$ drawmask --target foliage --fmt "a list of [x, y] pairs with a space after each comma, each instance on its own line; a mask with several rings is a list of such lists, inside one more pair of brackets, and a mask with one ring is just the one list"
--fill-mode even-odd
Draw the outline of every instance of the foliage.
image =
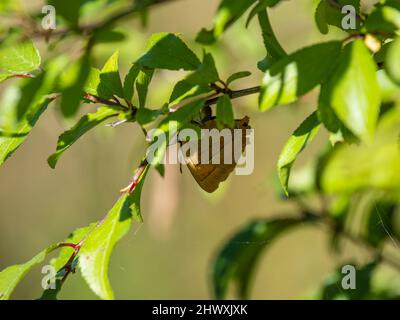
[[[398, 224], [400, 191], [400, 58], [400, 6], [396, 0], [380, 0], [370, 12], [363, 12], [360, 0], [319, 0], [315, 12], [315, 22], [321, 33], [321, 42], [304, 47], [294, 52], [286, 52], [274, 32], [269, 17], [275, 6], [286, 5], [283, 0], [221, 0], [211, 29], [201, 29], [196, 38], [198, 44], [190, 48], [178, 34], [164, 32], [153, 34], [142, 54], [132, 58], [132, 66], [123, 78], [119, 69], [119, 49], [106, 60], [102, 68], [95, 68], [93, 52], [97, 44], [106, 41], [124, 41], [114, 27], [121, 19], [138, 13], [144, 22], [149, 9], [169, 0], [129, 1], [52, 1], [47, 3], [55, 6], [59, 19], [58, 29], [52, 32], [41, 29], [27, 30], [21, 25], [1, 29], [3, 41], [0, 50], [0, 82], [4, 82], [0, 110], [0, 166], [20, 147], [49, 105], [70, 121], [84, 112], [76, 124], [59, 136], [55, 152], [47, 160], [53, 169], [64, 153], [85, 134], [111, 118], [115, 120], [111, 126], [126, 122], [135, 123], [145, 131], [150, 126], [167, 133], [172, 120], [178, 124], [176, 131], [188, 126], [204, 107], [216, 105], [216, 119], [219, 127], [233, 127], [235, 118], [233, 100], [245, 95], [259, 93], [259, 111], [264, 112], [275, 107], [295, 103], [308, 93], [318, 95], [318, 105], [289, 137], [277, 161], [277, 174], [281, 186], [279, 194], [284, 200], [298, 204], [298, 216], [256, 220], [246, 225], [230, 238], [217, 254], [213, 268], [213, 287], [216, 298], [226, 298], [231, 283], [238, 283], [238, 297], [248, 298], [256, 265], [262, 254], [280, 236], [305, 224], [314, 227], [324, 223], [331, 233], [331, 247], [340, 252], [342, 238], [366, 246], [373, 256], [373, 261], [360, 267], [360, 287], [357, 291], [343, 295], [337, 289], [341, 274], [336, 271], [322, 286], [318, 298], [327, 299], [394, 298], [399, 296], [389, 291], [375, 291], [371, 283], [372, 272], [381, 264], [388, 264], [399, 272], [400, 262], [383, 250], [384, 246], [400, 239], [400, 229]], [[43, 262], [52, 251], [59, 249], [61, 254], [50, 263], [57, 269], [56, 290], [45, 290], [41, 299], [55, 299], [67, 277], [78, 267], [91, 290], [102, 299], [112, 299], [114, 295], [108, 276], [108, 265], [114, 248], [135, 221], [141, 223], [140, 196], [147, 172], [153, 167], [143, 160], [135, 172], [132, 181], [106, 216], [98, 222], [77, 230], [64, 242], [48, 247], [26, 263], [12, 266], [0, 272], [0, 299], [8, 299], [17, 285], [33, 267]], [[247, 16], [246, 26], [257, 16], [260, 29], [260, 42], [265, 48], [265, 57], [259, 62], [249, 61], [260, 69], [260, 87], [232, 90], [231, 83], [244, 83], [251, 72], [239, 70], [222, 81], [213, 55], [205, 49], [201, 58], [194, 53], [199, 47], [217, 43], [234, 23], [242, 24]], [[151, 81], [161, 69], [186, 73], [171, 89], [170, 100], [156, 110], [147, 104]], [[324, 129], [328, 134], [327, 146], [313, 162], [302, 179], [296, 179], [292, 173], [295, 162], [314, 137]], [[347, 229], [353, 213], [363, 200], [368, 199], [368, 206], [358, 233]], [[111, 13], [102, 20], [83, 25], [87, 12], [100, 12], [107, 6], [118, 9], [122, 2], [125, 6], [121, 12]], [[73, 58], [57, 51], [57, 45], [77, 38], [81, 41], [80, 55]], [[345, 5], [355, 6], [356, 29], [346, 30], [342, 26], [343, 14], [340, 9]], [[5, 2], [0, 11], [18, 14], [12, 3]], [[36, 38], [46, 39], [49, 47], [38, 50]], [[96, 104], [96, 112], [85, 112], [81, 104]], [[321, 209], [305, 203], [309, 199], [322, 202]], [[327, 33], [334, 33], [335, 40], [325, 41]], [[167, 146], [166, 141], [158, 155], [160, 161]], [[161, 173], [163, 169], [158, 160], [153, 166]], [[41, 16], [32, 14], [38, 26]], [[56, 50], [56, 54], [44, 54], [46, 50]]]

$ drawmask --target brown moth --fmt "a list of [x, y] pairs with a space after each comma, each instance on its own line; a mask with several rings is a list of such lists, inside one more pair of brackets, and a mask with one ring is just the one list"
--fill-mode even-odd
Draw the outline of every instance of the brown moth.
[[[249, 117], [245, 116], [243, 119], [235, 120], [234, 128], [229, 130], [231, 130], [231, 139], [227, 139], [227, 142], [222, 136], [216, 143], [220, 144], [216, 148], [212, 148], [212, 143], [209, 143], [209, 162], [208, 163], [200, 163], [201, 157], [203, 153], [201, 141], [199, 142], [198, 151], [196, 154], [191, 155], [187, 155], [187, 165], [192, 175], [203, 190], [210, 193], [214, 192], [218, 188], [220, 183], [226, 180], [236, 166], [234, 154], [234, 133], [233, 129], [237, 129], [241, 129], [242, 147], [241, 153], [243, 153], [247, 144], [246, 129], [252, 129], [249, 125]], [[217, 124], [216, 120], [208, 120], [200, 127], [203, 129], [217, 129]], [[229, 163], [225, 164], [224, 158], [225, 152], [225, 148], [229, 147], [232, 151], [232, 160], [230, 164]], [[219, 157], [219, 164], [213, 164], [212, 159], [217, 156]], [[209, 142], [213, 140], [209, 137]], [[213, 153], [213, 149], [217, 150]]]

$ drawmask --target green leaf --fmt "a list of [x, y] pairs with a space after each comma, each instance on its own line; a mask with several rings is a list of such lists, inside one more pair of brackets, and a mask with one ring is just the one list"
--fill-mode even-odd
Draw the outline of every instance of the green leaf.
[[391, 79], [400, 86], [400, 37], [397, 37], [390, 45], [386, 55], [385, 64], [385, 69], [387, 73], [391, 78]]
[[166, 33], [157, 33], [152, 35], [147, 45], [148, 50], [136, 63], [144, 67], [153, 69], [184, 70], [196, 70], [200, 63], [199, 59], [197, 57], [178, 36], [170, 33]]
[[183, 100], [188, 98], [193, 97], [212, 91], [212, 89], [210, 86], [198, 85], [192, 85], [194, 84], [188, 82], [184, 79], [176, 83], [171, 94], [169, 101], [171, 105], [177, 104], [178, 103]]
[[108, 43], [121, 42], [125, 40], [126, 40], [126, 34], [120, 31], [111, 30], [103, 29], [98, 29], [94, 31], [94, 40], [96, 44], [103, 43]]
[[[320, 95], [320, 99], [318, 107], [318, 112], [319, 118], [329, 132], [330, 136], [329, 139], [332, 145], [334, 145], [338, 142], [346, 141], [348, 143], [358, 143], [359, 139], [355, 136], [353, 134], [343, 123], [337, 116], [331, 106], [323, 102]], [[321, 88], [321, 92], [325, 92], [325, 84], [323, 84]]]
[[400, 156], [397, 143], [393, 143], [380, 145], [374, 145], [370, 147], [364, 146], [352, 146], [340, 148], [329, 161], [324, 171], [322, 178], [323, 189], [328, 193], [341, 192], [348, 193], [369, 188], [388, 190], [395, 190], [400, 188]]
[[62, 0], [49, 0], [48, 3], [56, 8], [57, 14], [58, 15], [64, 18], [65, 20], [74, 25], [78, 24], [81, 8], [85, 1], [79, 0], [72, 0], [68, 1]]
[[358, 40], [345, 47], [335, 71], [321, 91], [320, 100], [320, 104], [330, 106], [334, 111], [338, 117], [354, 134], [363, 139], [370, 139], [374, 133], [379, 111], [380, 101], [380, 91], [376, 75], [377, 68], [369, 51], [361, 40]]
[[163, 114], [163, 112], [162, 108], [160, 109], [153, 110], [149, 109], [142, 107], [144, 108], [139, 108], [136, 114], [136, 119], [139, 124], [143, 126], [156, 120], [159, 116]]
[[0, 70], [0, 83], [8, 79], [13, 77], [13, 74], [11, 73], [5, 72], [1, 72]]
[[299, 154], [302, 152], [309, 142], [311, 142], [318, 130], [320, 126], [320, 122], [318, 118], [317, 112], [314, 112], [296, 129], [285, 145], [279, 156], [278, 162], [277, 166], [279, 179], [282, 186], [287, 196], [289, 193], [288, 184], [289, 180], [290, 172], [293, 165]]
[[83, 88], [84, 88], [90, 73], [90, 58], [88, 53], [85, 53], [75, 64], [75, 68], [77, 71], [70, 80], [70, 84], [62, 90], [61, 106], [61, 110], [64, 116], [69, 117], [75, 115], [79, 107], [84, 92]]
[[257, 220], [250, 223], [233, 236], [224, 246], [217, 256], [213, 268], [213, 281], [214, 293], [217, 299], [224, 299], [227, 294], [228, 286], [234, 282], [237, 284], [239, 298], [246, 299], [249, 295], [248, 291], [255, 267], [263, 251], [267, 248], [282, 234], [294, 227], [301, 225], [308, 220], [293, 218], [281, 218], [279, 219]]
[[230, 99], [229, 95], [226, 94], [218, 98], [217, 105], [217, 109], [216, 114], [217, 124], [219, 128], [223, 128], [225, 125], [231, 128], [233, 127], [235, 122], [234, 117], [231, 100]]
[[140, 71], [140, 66], [136, 64], [133, 64], [125, 77], [123, 87], [124, 95], [125, 99], [126, 99], [131, 102], [133, 98], [134, 94], [134, 90], [135, 82]]
[[185, 80], [193, 85], [207, 85], [215, 82], [219, 80], [218, 72], [216, 68], [214, 59], [210, 53], [204, 53], [203, 61], [198, 67], [195, 72], [188, 75]]
[[0, 51], [0, 73], [22, 74], [38, 69], [40, 65], [41, 61], [40, 55], [38, 50], [35, 46], [32, 41], [29, 40], [19, 44], [3, 47]]
[[32, 79], [27, 79], [17, 84], [23, 87], [15, 87], [11, 86], [6, 89], [2, 96], [0, 112], [0, 165], [22, 144], [41, 115], [45, 110], [50, 102], [54, 101], [54, 97], [47, 96], [54, 88], [54, 82], [65, 65], [65, 58], [61, 56], [48, 63], [45, 67], [45, 71], [36, 78]]
[[267, 11], [263, 10], [258, 13], [258, 17], [260, 28], [261, 28], [264, 45], [267, 50], [267, 57], [273, 62], [279, 61], [281, 59], [287, 56], [285, 50], [283, 49], [275, 35], [271, 25]]
[[101, 107], [94, 113], [90, 113], [82, 117], [74, 127], [60, 135], [57, 144], [56, 152], [48, 158], [48, 163], [50, 167], [54, 169], [59, 159], [64, 152], [83, 135], [107, 119], [118, 115], [117, 111], [109, 107]]
[[142, 220], [140, 212], [140, 198], [141, 192], [148, 167], [145, 168], [146, 172], [143, 173], [132, 193], [123, 195], [120, 198], [108, 214], [104, 221], [93, 231], [86, 238], [79, 255], [79, 266], [84, 278], [94, 293], [103, 299], [113, 299], [114, 295], [108, 277], [108, 268], [110, 257], [114, 248], [117, 243], [130, 229], [132, 222], [132, 218], [138, 221]]
[[400, 83], [399, 81], [399, 85], [393, 82], [392, 79], [388, 75], [386, 70], [382, 69], [377, 71], [377, 78], [380, 89], [380, 94], [382, 102], [385, 103], [390, 102], [397, 101], [398, 98], [400, 98]]
[[[181, 107], [176, 111], [171, 113], [161, 121], [154, 135], [153, 139], [153, 143], [150, 147], [150, 150], [154, 145], [156, 148], [154, 158], [151, 162], [151, 165], [155, 167], [160, 164], [164, 156], [166, 148], [168, 143], [167, 139], [173, 136], [196, 115], [200, 112], [201, 109], [204, 105], [204, 99], [200, 99], [189, 103]], [[158, 141], [162, 135], [165, 135], [166, 139], [163, 139], [160, 144]]]
[[371, 142], [363, 142], [358, 145], [342, 145], [337, 147], [335, 151], [329, 158], [322, 173], [321, 180], [322, 189], [326, 192], [331, 193], [343, 193], [350, 194], [360, 190], [371, 189], [376, 189], [397, 192], [400, 188], [400, 150], [398, 142], [398, 138], [400, 123], [400, 114], [396, 107], [382, 115], [374, 140]]
[[322, 34], [327, 34], [329, 31], [329, 26], [327, 22], [327, 15], [326, 10], [327, 12], [327, 6], [325, 0], [321, 0], [316, 9], [315, 15], [315, 19], [317, 26], [319, 30]]
[[230, 76], [229, 77], [226, 82], [228, 84], [226, 85], [230, 85], [233, 82], [243, 78], [247, 77], [251, 75], [251, 72], [247, 71], [240, 71], [242, 72], [237, 72], [233, 74]]
[[327, 34], [329, 30], [329, 26], [334, 26], [344, 31], [349, 32], [355, 32], [359, 29], [360, 25], [359, 19], [356, 20], [356, 30], [344, 30], [342, 26], [342, 22], [345, 17], [345, 14], [342, 14], [341, 9], [342, 8], [347, 5], [350, 5], [356, 9], [356, 13], [359, 14], [360, 12], [360, 0], [336, 0], [336, 3], [332, 1], [328, 0], [321, 0], [316, 10], [315, 19], [317, 26], [321, 33]]
[[129, 71], [124, 80], [124, 87], [123, 85], [124, 96], [128, 101], [132, 101], [133, 95], [134, 97], [135, 85], [137, 90], [139, 103], [140, 108], [143, 108], [145, 105], [148, 92], [148, 88], [152, 79], [154, 73], [154, 69], [144, 67], [136, 63], [137, 64], [133, 64]]
[[60, 56], [56, 58], [51, 60], [44, 66], [44, 70], [33, 78], [24, 79], [17, 84], [21, 86], [21, 95], [17, 107], [17, 120], [20, 121], [24, 118], [27, 112], [37, 104], [40, 103], [43, 98], [49, 94], [57, 91], [55, 88], [55, 83], [57, 78], [69, 61], [64, 56]]
[[169, 122], [176, 122], [178, 130], [185, 124], [191, 120], [193, 116], [199, 113], [204, 104], [204, 100], [200, 99], [201, 100], [196, 100], [183, 106], [176, 111], [169, 114], [160, 124], [158, 128], [165, 133], [169, 133]]
[[389, 34], [393, 33], [400, 28], [400, 8], [396, 8], [388, 6], [378, 6], [372, 13], [368, 15], [368, 17], [365, 22], [364, 28], [370, 33], [385, 33]]
[[44, 112], [48, 105], [54, 99], [45, 97], [40, 101], [32, 106], [30, 108], [25, 117], [14, 126], [8, 128], [4, 125], [5, 121], [9, 121], [13, 118], [13, 113], [16, 114], [17, 107], [17, 103], [10, 101], [10, 105], [0, 109], [0, 122], [1, 126], [0, 133], [0, 165], [4, 163], [16, 150], [24, 141], [42, 113]]
[[272, 66], [266, 73], [263, 80], [260, 96], [260, 109], [264, 111], [274, 106], [288, 104], [297, 100], [297, 98], [305, 94], [326, 80], [329, 76], [335, 66], [336, 60], [340, 52], [341, 46], [340, 42], [335, 41], [326, 43], [318, 44], [305, 48], [290, 55], [284, 58]]
[[89, 74], [85, 84], [84, 89], [85, 93], [91, 94], [94, 95], [99, 96], [98, 89], [101, 81], [100, 79], [100, 75], [101, 71], [99, 69], [95, 68], [91, 67], [93, 68], [90, 68]]
[[278, 4], [281, 0], [258, 0], [258, 3], [254, 6], [250, 12], [246, 22], [246, 26], [247, 28], [253, 18], [262, 11], [263, 11], [268, 7], [273, 7]]
[[214, 29], [209, 31], [204, 29], [197, 35], [196, 41], [205, 44], [211, 44], [216, 41], [216, 39], [220, 37], [224, 31], [241, 17], [257, 0], [222, 0], [218, 8], [214, 22]]
[[[143, 218], [141, 212], [141, 195], [145, 180], [146, 177], [149, 169], [149, 168], [148, 164], [144, 169], [134, 189], [131, 193], [128, 198], [128, 201], [130, 205], [131, 214], [134, 221], [141, 223], [143, 222]], [[135, 175], [137, 174], [138, 168], [135, 173]]]
[[214, 43], [217, 40], [214, 35], [214, 30], [208, 30], [204, 28], [203, 27], [197, 35], [195, 41], [204, 45], [210, 45]]
[[42, 262], [46, 257], [49, 254], [58, 248], [58, 244], [53, 244], [55, 245], [50, 246], [39, 253], [29, 261], [23, 264], [15, 265], [9, 267], [0, 272], [0, 300], [8, 300], [18, 284], [26, 275], [31, 269]]
[[106, 98], [110, 98], [114, 95], [121, 97], [124, 97], [124, 94], [120, 77], [118, 63], [119, 53], [118, 49], [107, 61], [103, 67], [100, 73], [100, 82], [98, 90], [100, 96]]
[[218, 72], [215, 66], [215, 62], [211, 54], [204, 53], [203, 61], [195, 71], [187, 76], [185, 79], [180, 81], [176, 84], [170, 97], [170, 103], [173, 104], [179, 103], [181, 101], [188, 98], [212, 91], [210, 84], [217, 82], [219, 78]]
[[[343, 300], [356, 300], [375, 299], [372, 295], [372, 278], [375, 271], [379, 263], [375, 261], [366, 265], [356, 269], [356, 288], [351, 290], [342, 290], [342, 281], [345, 274], [342, 273], [342, 266], [340, 266], [336, 272], [328, 276], [326, 280], [324, 281], [321, 289], [319, 294], [315, 299], [330, 300], [336, 299]], [[355, 266], [354, 262], [349, 262], [342, 265], [350, 265]]]
[[[57, 300], [57, 296], [61, 290], [62, 284], [62, 280], [66, 272], [65, 266], [74, 252], [73, 248], [66, 246], [62, 246], [60, 252], [56, 258], [51, 259], [50, 264], [57, 272], [54, 280], [56, 287], [55, 289], [51, 288], [44, 290], [39, 300]], [[96, 224], [94, 223], [88, 226], [80, 228], [76, 230], [67, 237], [63, 243], [67, 243], [78, 244], [82, 240], [88, 235], [90, 231], [94, 230]], [[74, 268], [78, 262], [78, 258], [74, 258], [76, 259], [72, 262], [72, 267]]]
[[148, 91], [148, 89], [154, 73], [154, 70], [143, 67], [142, 67], [139, 72], [136, 79], [136, 82], [135, 82], [138, 95], [139, 103], [140, 108], [141, 108], [145, 107]]
[[29, 109], [31, 105], [35, 103], [38, 99], [42, 98], [42, 90], [40, 90], [43, 84], [45, 78], [45, 74], [43, 73], [32, 79], [26, 79], [25, 83], [22, 85], [21, 92], [22, 94], [18, 103], [17, 108], [17, 120], [21, 120]]

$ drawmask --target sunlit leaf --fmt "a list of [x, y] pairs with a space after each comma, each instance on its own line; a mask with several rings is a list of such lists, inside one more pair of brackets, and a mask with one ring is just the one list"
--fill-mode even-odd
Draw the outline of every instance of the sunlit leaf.
[[148, 91], [148, 89], [154, 73], [154, 69], [149, 69], [145, 67], [141, 67], [136, 79], [135, 83], [138, 96], [139, 104], [140, 108], [141, 108], [145, 107]]
[[108, 270], [110, 257], [114, 248], [117, 243], [129, 230], [132, 223], [132, 219], [139, 221], [141, 220], [140, 207], [140, 196], [146, 172], [145, 171], [138, 184], [130, 195], [126, 194], [121, 197], [110, 211], [104, 221], [94, 230], [86, 238], [79, 255], [79, 266], [84, 278], [94, 293], [103, 299], [113, 299], [114, 295], [108, 277]]
[[217, 105], [216, 117], [218, 125], [221, 129], [225, 125], [231, 128], [234, 126], [234, 116], [232, 108], [232, 104], [229, 95], [224, 95], [218, 98]]
[[242, 72], [237, 72], [231, 75], [226, 81], [227, 85], [231, 84], [233, 82], [243, 78], [247, 77], [251, 75], [251, 72], [247, 71], [240, 71]]
[[207, 85], [215, 82], [219, 80], [218, 72], [216, 68], [215, 63], [213, 56], [209, 53], [204, 53], [203, 61], [194, 72], [188, 75], [185, 80], [189, 83], [196, 85]]
[[40, 55], [38, 50], [35, 46], [32, 41], [29, 40], [19, 44], [5, 46], [5, 47], [0, 49], [0, 73], [9, 73], [13, 74], [26, 73], [38, 69], [40, 65], [41, 61]]
[[101, 71], [99, 69], [91, 67], [89, 73], [88, 77], [85, 84], [84, 89], [85, 93], [86, 93], [98, 96], [100, 95], [98, 91], [101, 80], [100, 79], [100, 75]]
[[293, 102], [303, 95], [322, 83], [329, 76], [335, 65], [335, 62], [340, 52], [341, 46], [341, 42], [328, 42], [311, 46], [303, 49], [288, 56], [272, 66], [266, 73], [263, 80], [260, 96], [260, 108], [263, 112], [274, 106], [288, 104]]
[[[50, 264], [57, 272], [54, 279], [51, 280], [54, 281], [55, 288], [50, 287], [44, 291], [39, 299], [42, 300], [57, 300], [57, 297], [62, 287], [62, 280], [67, 271], [65, 267], [71, 257], [73, 253], [74, 249], [68, 246], [62, 246], [57, 257], [51, 259]], [[88, 226], [80, 228], [76, 230], [68, 236], [63, 243], [77, 244], [81, 241], [88, 235], [90, 231], [94, 230], [96, 224], [94, 223]], [[73, 269], [75, 266], [78, 262], [78, 258], [75, 258], [75, 261], [72, 261], [71, 266]]]
[[[168, 141], [166, 140], [170, 137], [174, 137], [180, 129], [190, 121], [193, 117], [199, 113], [204, 104], [204, 100], [200, 99], [199, 100], [191, 102], [183, 106], [176, 111], [171, 113], [161, 121], [155, 134], [153, 138], [153, 143], [149, 149], [154, 151], [154, 158], [151, 164], [156, 167], [162, 160], [164, 156]], [[166, 139], [162, 139], [163, 136]]]
[[391, 78], [394, 82], [400, 85], [400, 37], [397, 37], [390, 45], [389, 49], [388, 49], [386, 57], [385, 66], [386, 71]]
[[321, 180], [323, 191], [331, 193], [350, 193], [369, 188], [387, 190], [400, 190], [400, 150], [398, 140], [400, 121], [399, 113], [396, 108], [385, 114], [381, 120], [374, 141], [362, 143], [358, 145], [343, 145], [338, 148], [329, 159], [324, 169]]
[[370, 139], [374, 133], [379, 111], [380, 101], [380, 92], [376, 74], [376, 66], [369, 51], [361, 40], [358, 40], [345, 47], [344, 51], [340, 57], [339, 63], [336, 67], [334, 73], [327, 83], [323, 87], [321, 91], [320, 104], [330, 106], [338, 117], [354, 134], [363, 139]]
[[117, 50], [106, 62], [101, 71], [99, 76], [100, 78], [100, 82], [98, 92], [101, 97], [108, 98], [112, 97], [114, 95], [121, 97], [125, 97], [124, 96], [122, 85], [119, 72], [118, 62], [119, 54], [119, 50]]
[[176, 83], [174, 87], [169, 100], [171, 105], [178, 103], [183, 100], [192, 97], [196, 96], [212, 91], [212, 89], [210, 86], [200, 85], [192, 85], [194, 84], [188, 82], [184, 79]]
[[118, 112], [114, 109], [107, 107], [101, 107], [94, 113], [90, 113], [82, 117], [74, 127], [60, 135], [59, 139], [58, 139], [56, 152], [48, 158], [48, 162], [51, 168], [55, 168], [56, 164], [63, 153], [74, 143], [83, 135], [107, 119], [118, 115]]
[[124, 96], [128, 101], [132, 101], [133, 95], [134, 97], [134, 92], [135, 82], [140, 71], [140, 66], [136, 64], [133, 64], [125, 77], [123, 85]]
[[196, 70], [200, 63], [199, 59], [197, 57], [178, 36], [170, 33], [163, 33], [165, 32], [153, 34], [149, 40], [147, 46], [147, 52], [135, 62], [140, 65], [149, 68], [157, 69], [180, 70], [180, 69], [187, 70]]
[[76, 114], [84, 93], [84, 88], [88, 77], [90, 73], [90, 69], [89, 54], [85, 53], [79, 60], [75, 62], [75, 69], [77, 71], [73, 75], [69, 85], [65, 87], [62, 91], [61, 106], [61, 110], [64, 116], [70, 117]]
[[5, 125], [5, 122], [9, 122], [16, 113], [17, 107], [17, 102], [10, 102], [10, 105], [0, 108], [0, 121], [1, 125], [0, 134], [0, 165], [4, 163], [16, 150], [24, 141], [37, 121], [40, 116], [44, 111], [52, 100], [54, 99], [46, 97], [31, 107], [24, 118], [24, 119], [9, 127]]
[[285, 145], [279, 157], [277, 166], [279, 179], [284, 190], [287, 196], [289, 194], [289, 190], [288, 186], [290, 173], [292, 167], [297, 157], [311, 140], [313, 139], [315, 135], [318, 131], [320, 124], [318, 117], [317, 112], [314, 112], [296, 129]]
[[5, 300], [9, 299], [12, 293], [18, 284], [26, 275], [32, 268], [41, 263], [45, 259], [47, 255], [59, 247], [57, 243], [47, 248], [42, 251], [30, 260], [24, 264], [14, 265], [7, 268], [0, 272], [0, 300]]

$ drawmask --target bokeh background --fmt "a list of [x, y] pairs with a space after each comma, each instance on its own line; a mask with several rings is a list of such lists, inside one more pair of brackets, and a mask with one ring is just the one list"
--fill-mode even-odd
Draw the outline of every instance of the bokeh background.
[[[280, 201], [276, 195], [274, 184], [275, 168], [279, 152], [289, 135], [316, 106], [314, 94], [309, 94], [294, 105], [276, 108], [266, 113], [257, 112], [257, 96], [234, 100], [236, 116], [249, 115], [255, 132], [255, 172], [250, 176], [231, 176], [216, 194], [208, 195], [199, 189], [186, 167], [180, 175], [179, 166], [168, 166], [164, 180], [152, 171], [146, 182], [142, 196], [143, 225], [135, 225], [130, 234], [118, 244], [111, 259], [110, 277], [117, 299], [201, 299], [212, 298], [210, 268], [217, 251], [235, 230], [252, 219], [296, 213], [296, 207]], [[118, 197], [120, 188], [126, 186], [144, 151], [143, 135], [136, 124], [123, 125], [117, 128], [100, 127], [86, 135], [63, 156], [56, 170], [50, 169], [46, 162], [47, 157], [54, 151], [58, 135], [72, 124], [63, 120], [54, 106], [49, 108], [22, 147], [0, 169], [0, 269], [15, 263], [24, 262], [49, 244], [62, 240], [73, 230], [99, 219], [112, 207]], [[337, 256], [328, 250], [328, 232], [323, 228], [305, 227], [280, 238], [263, 256], [258, 266], [252, 292], [252, 299], [291, 299], [306, 297], [317, 288], [319, 283], [344, 260], [365, 261], [369, 255], [362, 249], [346, 243], [343, 255]], [[121, 74], [125, 73], [133, 61], [143, 52], [146, 41], [151, 33], [163, 31], [179, 33], [196, 52], [201, 54], [202, 48], [192, 40], [202, 27], [210, 27], [218, 4], [217, 0], [181, 0], [153, 8], [150, 13], [148, 27], [144, 28], [134, 19], [125, 20], [117, 26], [127, 37], [121, 43], [101, 44], [95, 46], [96, 67], [100, 67], [117, 47], [121, 52]], [[207, 49], [214, 53], [221, 76], [228, 77], [232, 72], [250, 70], [254, 75], [234, 84], [239, 89], [259, 84], [263, 74], [256, 69], [256, 62], [264, 57], [265, 52], [255, 18], [249, 28], [245, 30], [243, 20], [226, 33], [219, 44]], [[272, 23], [283, 46], [289, 52], [321, 40], [313, 19], [314, 0], [296, 0], [285, 3], [272, 10]], [[176, 72], [158, 72], [150, 89], [149, 106], [159, 106], [166, 101], [175, 83], [183, 74]], [[61, 299], [96, 299], [78, 273], [68, 279], [60, 295]], [[18, 287], [13, 297], [19, 299], [38, 298], [42, 292], [40, 268], [36, 268]], [[295, 164], [299, 168], [323, 147], [324, 131]], [[42, 1], [22, 1], [27, 12], [41, 7]], [[43, 57], [51, 54], [44, 43], [38, 41]], [[74, 54], [75, 46], [70, 44], [61, 50]], [[93, 106], [82, 105], [82, 112], [92, 110]], [[326, 38], [337, 38], [342, 36], [334, 32]], [[0, 93], [4, 90], [5, 84], [1, 84]]]

